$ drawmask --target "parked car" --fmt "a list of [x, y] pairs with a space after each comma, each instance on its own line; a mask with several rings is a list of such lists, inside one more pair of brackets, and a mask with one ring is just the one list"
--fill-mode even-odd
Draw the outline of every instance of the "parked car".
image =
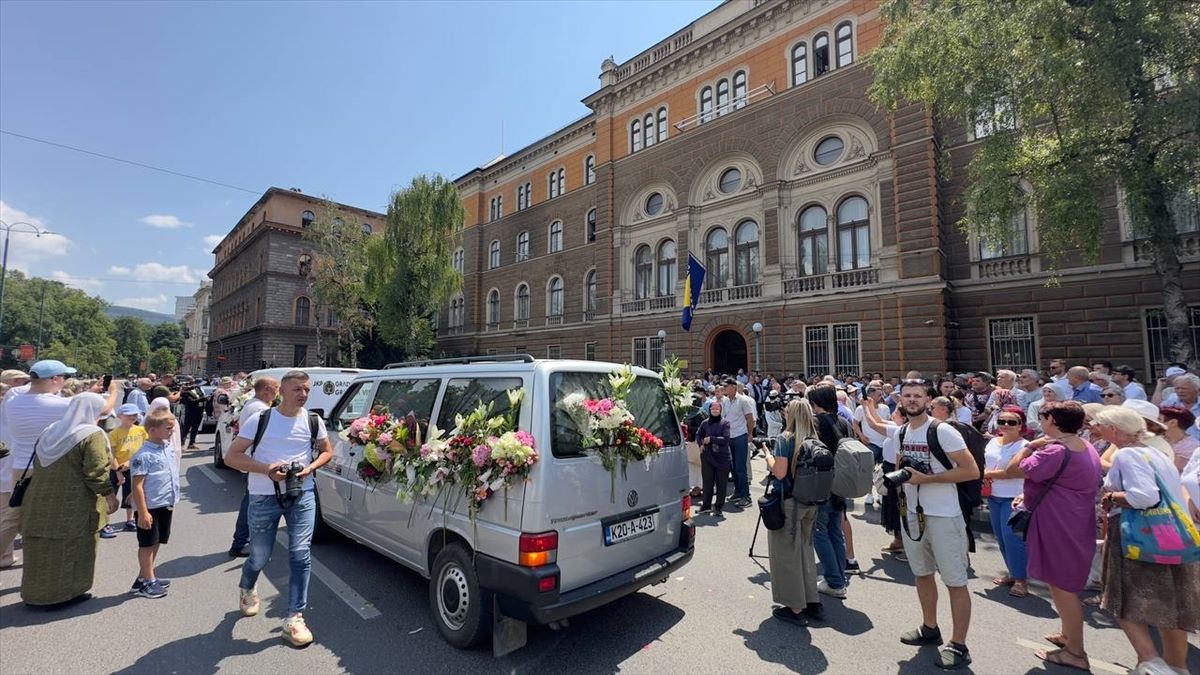
[[[645, 465], [640, 462], [611, 479], [597, 455], [581, 449], [580, 435], [569, 416], [557, 405], [571, 393], [598, 394], [619, 365], [592, 361], [535, 360], [524, 354], [403, 364], [358, 376], [327, 417], [335, 457], [316, 473], [319, 536], [332, 529], [401, 563], [428, 579], [431, 614], [444, 640], [459, 648], [471, 647], [495, 635], [494, 651], [504, 654], [523, 645], [526, 623], [561, 625], [569, 618], [661, 581], [692, 559], [695, 531], [691, 518], [687, 458], [678, 422], [658, 374], [639, 368], [629, 401], [637, 421], [664, 441], [663, 450]], [[540, 457], [524, 484], [497, 492], [482, 505], [473, 523], [464, 502], [432, 496], [412, 503], [396, 499], [396, 484], [390, 480], [372, 488], [363, 483], [356, 470], [362, 448], [338, 437], [337, 433], [368, 412], [386, 410], [398, 418], [414, 413], [424, 434], [431, 420], [441, 431], [454, 429], [456, 414], [467, 414], [479, 404], [493, 402], [497, 414], [509, 408], [506, 390], [524, 388], [517, 426], [533, 434]]]
[[[311, 391], [306, 406], [308, 410], [324, 414], [330, 410], [358, 374], [373, 372], [366, 369], [314, 367], [312, 368], [276, 368], [259, 370], [250, 373], [249, 379], [254, 383], [259, 377], [268, 376], [278, 379], [291, 370], [301, 370], [310, 375]], [[234, 440], [234, 433], [231, 426], [236, 420], [231, 409], [227, 407], [226, 411], [216, 423], [216, 433], [213, 446], [213, 463], [218, 468], [225, 468], [224, 458], [225, 450]]]

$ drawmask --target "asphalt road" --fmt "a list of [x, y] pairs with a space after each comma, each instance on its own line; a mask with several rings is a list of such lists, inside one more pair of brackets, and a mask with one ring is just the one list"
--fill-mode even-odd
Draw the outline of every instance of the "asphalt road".
[[[308, 649], [294, 650], [280, 639], [287, 584], [286, 550], [279, 547], [260, 583], [265, 612], [256, 618], [239, 617], [236, 588], [241, 561], [226, 556], [241, 490], [237, 473], [212, 469], [207, 451], [184, 456], [183, 500], [176, 513], [173, 538], [160, 552], [159, 576], [175, 580], [168, 597], [156, 600], [137, 598], [126, 592], [136, 573], [136, 539], [131, 532], [100, 542], [93, 600], [56, 612], [29, 610], [19, 602], [20, 567], [0, 571], [0, 673], [230, 673], [533, 672], [734, 673], [934, 673], [935, 649], [901, 646], [897, 637], [920, 621], [916, 597], [907, 565], [877, 553], [887, 541], [873, 512], [860, 506], [853, 517], [858, 556], [866, 575], [853, 581], [847, 601], [825, 599], [827, 621], [804, 630], [772, 619], [767, 561], [748, 558], [756, 512], [729, 512], [721, 523], [700, 515], [696, 558], [668, 581], [573, 619], [567, 629], [531, 628], [526, 648], [495, 660], [489, 650], [459, 651], [443, 642], [431, 620], [426, 582], [413, 572], [351, 541], [314, 546], [317, 564], [305, 617], [317, 640]], [[1012, 599], [989, 583], [1003, 568], [994, 542], [985, 533], [972, 560], [978, 577], [972, 580], [973, 618], [969, 639], [976, 673], [1069, 672], [1036, 660], [1041, 635], [1058, 630], [1046, 587], [1034, 586], [1028, 599]], [[1134, 664], [1134, 653], [1109, 616], [1091, 609], [1086, 615], [1086, 643], [1096, 673], [1122, 673]], [[1190, 667], [1200, 674], [1200, 649], [1192, 648]], [[949, 632], [948, 604], [940, 607], [944, 632]], [[765, 539], [760, 539], [756, 552], [766, 555]]]

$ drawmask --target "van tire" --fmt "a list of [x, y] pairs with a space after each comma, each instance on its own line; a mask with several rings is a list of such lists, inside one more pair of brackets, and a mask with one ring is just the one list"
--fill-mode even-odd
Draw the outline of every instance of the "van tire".
[[314, 489], [315, 510], [314, 519], [314, 527], [311, 541], [315, 544], [329, 543], [336, 540], [339, 536], [339, 533], [326, 523], [323, 517], [319, 499]]
[[221, 441], [221, 435], [216, 432], [213, 444], [213, 461], [215, 468], [222, 469], [227, 468], [223, 458], [223, 451]]
[[453, 646], [462, 649], [474, 647], [482, 643], [490, 634], [492, 626], [492, 612], [487, 599], [479, 586], [470, 551], [461, 542], [453, 542], [444, 547], [435, 558], [430, 577], [429, 596], [431, 611], [439, 631], [444, 639]]

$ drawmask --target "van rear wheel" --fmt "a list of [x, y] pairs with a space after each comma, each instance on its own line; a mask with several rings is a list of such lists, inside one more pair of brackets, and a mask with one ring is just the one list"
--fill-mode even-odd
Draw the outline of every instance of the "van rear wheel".
[[430, 580], [430, 606], [439, 630], [444, 639], [453, 646], [464, 649], [479, 645], [491, 633], [492, 613], [480, 588], [469, 550], [462, 543], [454, 542], [442, 549], [435, 559]]
[[213, 444], [213, 460], [215, 468], [222, 469], [227, 468], [223, 458], [223, 452], [220, 432], [216, 433]]

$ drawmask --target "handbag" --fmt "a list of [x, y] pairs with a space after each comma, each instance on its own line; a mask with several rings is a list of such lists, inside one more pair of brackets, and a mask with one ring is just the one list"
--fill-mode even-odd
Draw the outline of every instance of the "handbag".
[[769, 489], [766, 493], [758, 499], [758, 505], [762, 522], [767, 529], [773, 531], [783, 529], [786, 519], [783, 504], [785, 497], [780, 489]]
[[1200, 533], [1188, 514], [1166, 487], [1158, 472], [1151, 463], [1160, 497], [1158, 505], [1145, 509], [1123, 508], [1121, 512], [1120, 531], [1122, 554], [1125, 559], [1163, 565], [1179, 565], [1200, 562]]
[[1057, 481], [1064, 471], [1073, 452], [1064, 445], [1065, 455], [1064, 459], [1035, 504], [1031, 504], [1028, 508], [1020, 507], [1014, 508], [1007, 522], [1008, 526], [1015, 536], [1022, 540], [1026, 539], [1027, 533], [1032, 521], [1033, 514]]
[[36, 443], [35, 449], [20, 477], [14, 485], [8, 504], [9, 508], [17, 508], [21, 506], [24, 495], [32, 479], [32, 476], [28, 476], [33, 460], [36, 455]]

